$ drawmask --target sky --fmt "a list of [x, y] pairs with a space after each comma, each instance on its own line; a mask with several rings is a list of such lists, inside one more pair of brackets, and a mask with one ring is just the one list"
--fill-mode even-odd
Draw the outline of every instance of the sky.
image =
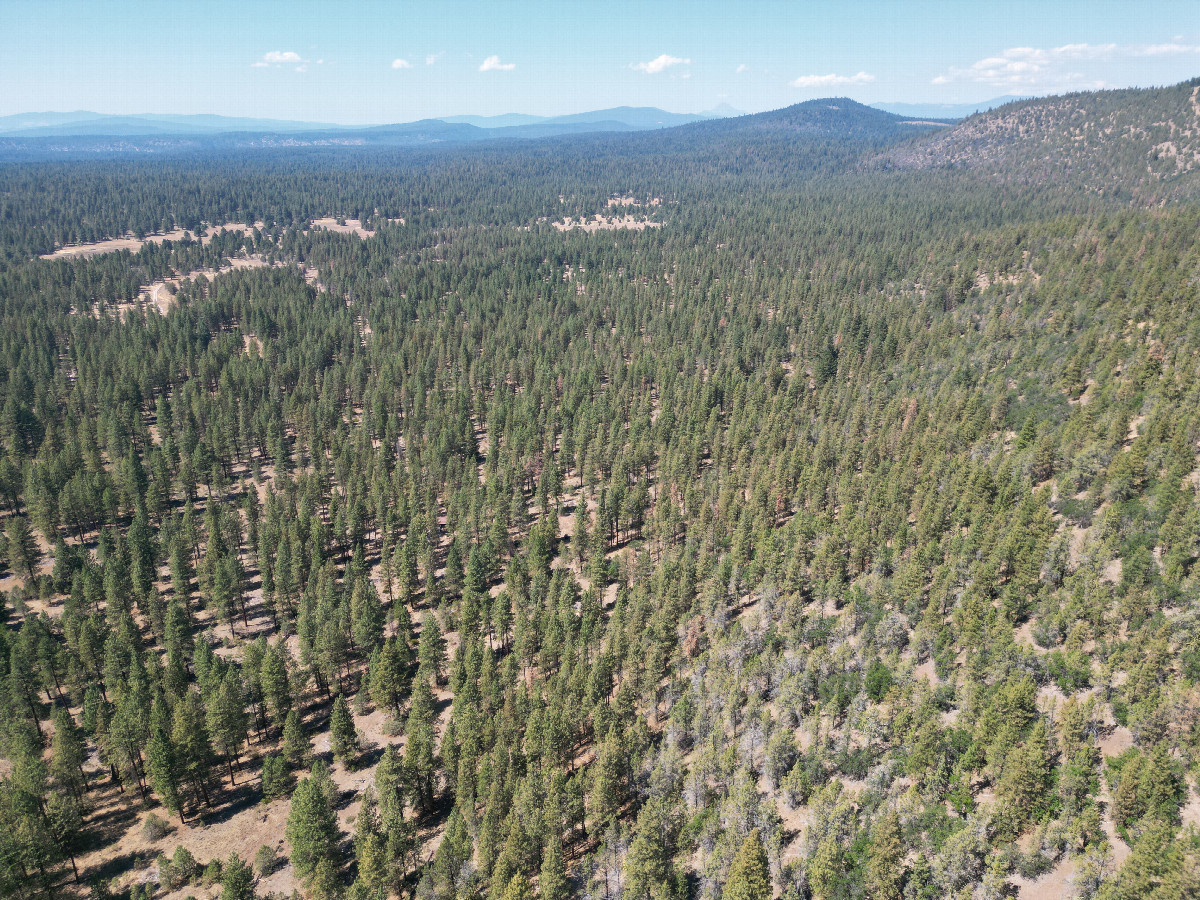
[[700, 112], [725, 104], [750, 113], [819, 97], [848, 96], [863, 102], [975, 103], [999, 96], [1170, 84], [1200, 75], [1200, 1], [1176, 2], [893, 0], [778, 2], [774, 0], [663, 0], [427, 2], [160, 0], [0, 0], [0, 113], [88, 110], [105, 113], [202, 113], [351, 124], [399, 122], [446, 115], [519, 113], [555, 115], [619, 106], [655, 106], [675, 112]]

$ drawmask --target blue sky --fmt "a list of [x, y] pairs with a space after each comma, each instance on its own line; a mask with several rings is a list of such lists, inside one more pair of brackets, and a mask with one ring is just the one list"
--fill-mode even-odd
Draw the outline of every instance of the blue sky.
[[1200, 74], [1200, 2], [958, 2], [868, 2], [665, 0], [431, 2], [279, 2], [275, 0], [91, 0], [87, 2], [0, 0], [0, 113], [84, 109], [112, 113], [206, 113], [347, 123], [398, 122], [439, 115], [517, 112], [552, 115], [620, 105], [655, 106], [678, 112], [702, 111], [723, 103], [756, 112], [822, 96], [850, 96], [864, 102], [974, 102], [1002, 95], [1173, 83]]

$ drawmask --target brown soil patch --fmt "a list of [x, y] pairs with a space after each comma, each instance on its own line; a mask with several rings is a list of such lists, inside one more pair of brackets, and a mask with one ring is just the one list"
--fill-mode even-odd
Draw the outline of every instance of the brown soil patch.
[[[56, 259], [89, 257], [124, 250], [136, 252], [148, 243], [162, 243], [166, 241], [181, 241], [187, 232], [182, 228], [167, 233], [150, 235], [143, 239], [128, 236], [86, 244], [64, 246], [49, 254], [44, 254], [39, 258], [51, 260]], [[259, 222], [252, 226], [241, 223], [229, 223], [219, 226], [209, 226], [199, 238], [202, 244], [210, 242], [213, 236], [223, 230], [228, 231], [248, 232], [253, 227], [262, 227], [263, 223]]]
[[565, 217], [564, 221], [552, 223], [554, 228], [560, 231], [576, 230], [582, 230], [588, 233], [605, 230], [630, 230], [639, 231], [648, 228], [656, 228], [661, 227], [662, 223], [640, 219], [628, 214], [621, 217], [606, 217], [600, 214], [596, 214], [590, 220], [583, 218], [577, 220], [571, 217]]
[[375, 231], [364, 228], [360, 220], [356, 219], [343, 219], [344, 224], [339, 224], [335, 217], [326, 217], [313, 220], [311, 227], [315, 229], [323, 229], [339, 233], [356, 234], [361, 238], [374, 237]]
[[1013, 877], [1012, 882], [1017, 888], [1017, 896], [1023, 900], [1059, 900], [1073, 895], [1073, 879], [1077, 866], [1074, 859], [1064, 857], [1047, 873], [1036, 879], [1026, 879], [1018, 875]]

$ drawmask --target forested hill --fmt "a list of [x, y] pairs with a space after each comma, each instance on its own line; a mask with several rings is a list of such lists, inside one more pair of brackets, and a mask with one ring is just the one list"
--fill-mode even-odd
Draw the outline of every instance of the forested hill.
[[[415, 900], [998, 900], [1005, 897], [1191, 900], [1200, 886], [1200, 207], [1180, 190], [1155, 203], [1127, 129], [1091, 135], [1070, 179], [1028, 174], [1014, 146], [1054, 146], [1065, 125], [1045, 111], [1114, 100], [1111, 95], [1036, 100], [962, 125], [1031, 118], [984, 166], [927, 164], [913, 152], [960, 138], [840, 101], [658, 132], [426, 150], [310, 148], [158, 158], [3, 164], [0, 185], [0, 898]], [[1125, 93], [1112, 121], [1151, 119], [1192, 88]]]
[[1165, 88], [1105, 91], [1014, 102], [969, 118], [931, 139], [893, 150], [883, 155], [882, 162], [913, 168], [958, 166], [972, 169], [998, 181], [1071, 186], [1079, 190], [1144, 203], [1175, 197], [1196, 198], [1200, 181], [1200, 79]]
[[[188, 129], [171, 130], [168, 123], [155, 123], [146, 131], [121, 127], [104, 131], [106, 119], [81, 123], [79, 132], [40, 134], [43, 129], [0, 135], [0, 158], [27, 160], [90, 157], [121, 157], [136, 153], [172, 157], [224, 153], [267, 152], [299, 148], [367, 149], [428, 147], [451, 148], [478, 142], [502, 142], [570, 136], [585, 140], [598, 133], [661, 132], [683, 128], [679, 123], [698, 118], [671, 114], [653, 109], [619, 109], [499, 126], [481, 120], [437, 119], [362, 128], [336, 127], [239, 128], [224, 131]], [[711, 119], [695, 122], [696, 128], [683, 130], [689, 136], [778, 130], [847, 142], [867, 141], [877, 146], [923, 129], [932, 123], [907, 119], [841, 97], [804, 103], [781, 110], [737, 117], [731, 120]]]
[[773, 111], [682, 126], [678, 132], [689, 135], [748, 134], [770, 132], [781, 132], [795, 135], [816, 136], [854, 143], [883, 144], [952, 125], [949, 120], [928, 120], [905, 117], [863, 105], [848, 98], [827, 98], [809, 101]]

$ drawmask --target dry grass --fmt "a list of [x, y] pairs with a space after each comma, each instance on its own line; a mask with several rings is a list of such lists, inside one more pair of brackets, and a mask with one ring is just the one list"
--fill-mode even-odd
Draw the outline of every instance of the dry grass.
[[577, 220], [572, 217], [565, 217], [564, 221], [552, 223], [554, 228], [560, 231], [581, 230], [589, 233], [606, 230], [630, 230], [639, 231], [649, 228], [656, 228], [661, 227], [662, 223], [636, 218], [629, 214], [619, 217], [607, 217], [597, 213], [590, 220], [582, 218]]
[[[56, 259], [89, 257], [124, 250], [136, 252], [149, 243], [162, 243], [168, 241], [181, 241], [187, 233], [183, 228], [163, 234], [150, 235], [143, 239], [130, 236], [85, 244], [64, 246], [49, 254], [44, 254], [40, 258], [51, 260]], [[223, 230], [247, 233], [253, 227], [262, 227], [263, 223], [259, 222], [252, 226], [241, 223], [229, 223], [219, 226], [209, 226], [199, 238], [202, 244], [210, 242], [213, 236]]]
[[312, 229], [322, 229], [345, 234], [356, 234], [361, 238], [374, 237], [375, 231], [364, 228], [360, 220], [356, 219], [343, 219], [344, 224], [338, 224], [338, 220], [332, 216], [313, 220]]

